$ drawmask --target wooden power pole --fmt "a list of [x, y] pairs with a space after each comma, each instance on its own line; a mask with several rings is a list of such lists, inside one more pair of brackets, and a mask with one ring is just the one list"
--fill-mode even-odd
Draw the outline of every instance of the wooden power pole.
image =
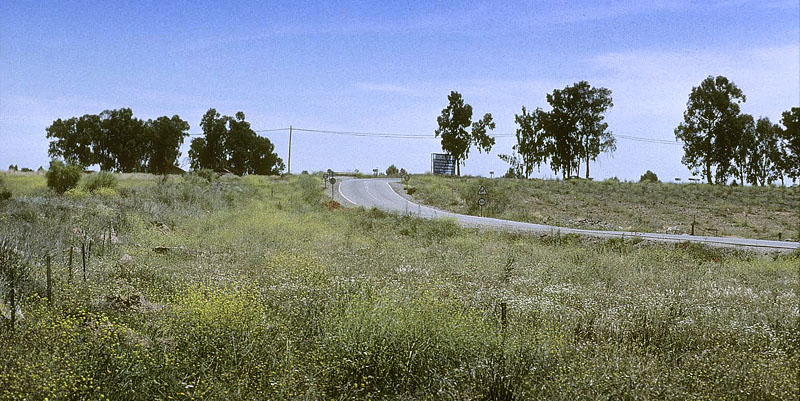
[[291, 174], [291, 154], [292, 134], [292, 125], [290, 125], [289, 130], [289, 138], [288, 149], [287, 174]]

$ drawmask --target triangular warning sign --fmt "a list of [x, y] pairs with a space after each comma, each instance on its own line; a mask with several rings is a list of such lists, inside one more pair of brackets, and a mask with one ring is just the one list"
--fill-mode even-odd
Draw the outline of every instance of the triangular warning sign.
[[487, 191], [484, 186], [481, 185], [479, 191], [478, 190], [478, 195], [487, 195]]

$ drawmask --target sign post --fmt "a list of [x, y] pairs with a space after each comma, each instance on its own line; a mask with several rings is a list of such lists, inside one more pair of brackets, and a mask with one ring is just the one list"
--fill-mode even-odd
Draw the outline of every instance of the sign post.
[[323, 183], [325, 190], [327, 187], [328, 174], [324, 172], [323, 176]]
[[480, 210], [480, 217], [484, 217], [483, 216], [482, 208], [486, 205], [486, 196], [489, 194], [483, 185], [481, 185], [478, 192], [478, 203]]
[[329, 181], [331, 185], [331, 199], [335, 198], [334, 197], [334, 184], [336, 183], [336, 179], [330, 176]]
[[404, 177], [405, 182], [408, 183], [409, 179], [410, 179], [410, 175], [406, 174]]

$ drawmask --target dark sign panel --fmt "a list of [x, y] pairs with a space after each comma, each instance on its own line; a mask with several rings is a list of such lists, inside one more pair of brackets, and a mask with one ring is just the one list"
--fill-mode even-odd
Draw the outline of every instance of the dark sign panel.
[[449, 154], [444, 154], [432, 153], [432, 157], [431, 161], [432, 165], [432, 173], [435, 175], [455, 175], [456, 169], [456, 161], [454, 156]]

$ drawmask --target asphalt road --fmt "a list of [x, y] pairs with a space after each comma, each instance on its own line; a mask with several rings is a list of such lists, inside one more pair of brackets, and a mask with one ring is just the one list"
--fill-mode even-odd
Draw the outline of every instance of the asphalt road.
[[400, 195], [390, 186], [390, 182], [398, 182], [399, 179], [378, 178], [374, 179], [355, 179], [347, 177], [337, 177], [336, 197], [342, 204], [369, 208], [373, 207], [390, 212], [416, 216], [423, 218], [453, 218], [463, 226], [545, 234], [557, 232], [564, 234], [575, 234], [606, 238], [636, 238], [664, 242], [693, 242], [719, 246], [743, 248], [754, 248], [763, 250], [790, 251], [800, 247], [800, 243], [796, 242], [746, 239], [742, 238], [698, 236], [634, 232], [591, 230], [569, 228], [466, 215], [444, 211], [412, 202]]

